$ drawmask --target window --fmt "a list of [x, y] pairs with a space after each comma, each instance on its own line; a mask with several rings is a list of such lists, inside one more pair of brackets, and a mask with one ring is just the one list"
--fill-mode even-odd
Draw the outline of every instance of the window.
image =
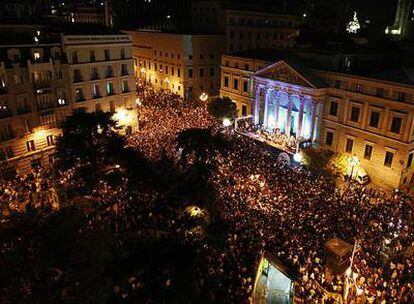
[[85, 100], [83, 92], [83, 89], [82, 88], [78, 88], [76, 89], [75, 90], [75, 97], [77, 102], [83, 101]]
[[246, 105], [242, 105], [242, 116], [246, 116], [247, 114], [247, 106]]
[[341, 86], [341, 80], [335, 80], [334, 86], [336, 87], [334, 88], [340, 88]]
[[189, 69], [189, 78], [193, 78], [193, 69]]
[[49, 135], [46, 137], [47, 145], [48, 146], [53, 146], [55, 144], [54, 141], [54, 137], [53, 135]]
[[74, 53], [73, 51], [71, 55], [72, 59], [72, 63], [74, 64], [77, 64], [78, 62], [78, 55], [76, 51], [74, 51]]
[[96, 61], [95, 56], [95, 51], [94, 50], [90, 50], [90, 56], [89, 54], [90, 60], [90, 62], [95, 62]]
[[359, 121], [360, 109], [357, 107], [352, 107], [351, 112], [351, 116], [350, 120], [354, 122], [358, 122]]
[[99, 98], [101, 97], [100, 92], [100, 90], [99, 85], [95, 84], [94, 86], [93, 84], [93, 98]]
[[392, 119], [392, 121], [390, 131], [393, 133], [399, 134], [401, 129], [402, 121], [403, 120], [399, 117], [395, 117], [395, 115]]
[[332, 146], [333, 140], [334, 133], [333, 135], [333, 133], [328, 131], [327, 133], [326, 131], [326, 135], [325, 144], [329, 146]]
[[168, 75], [168, 67], [166, 64], [165, 69], [165, 74]]
[[110, 61], [111, 59], [110, 54], [110, 50], [106, 49], [104, 51], [104, 55], [105, 61]]
[[82, 76], [80, 69], [74, 69], [74, 82], [81, 82], [83, 81]]
[[126, 93], [129, 92], [128, 80], [127, 82], [127, 80], [123, 80], [122, 83], [122, 93]]
[[210, 70], [210, 76], [213, 77], [214, 75], [214, 67], [211, 67]]
[[96, 67], [92, 67], [91, 70], [91, 80], [94, 80], [99, 79], [98, 68]]
[[203, 60], [204, 58], [204, 56], [202, 55], [200, 55], [200, 60]]
[[120, 57], [122, 60], [125, 59], [125, 49], [122, 48], [120, 51]]
[[403, 102], [405, 101], [405, 93], [403, 92], [398, 92], [397, 95], [397, 100]]
[[35, 145], [34, 140], [29, 140], [31, 141], [27, 141], [26, 144], [27, 151], [30, 152], [35, 151]]
[[334, 101], [331, 101], [330, 105], [330, 109], [329, 114], [332, 116], [337, 116], [338, 112], [337, 114], [338, 110], [338, 103]]
[[121, 74], [122, 76], [129, 75], [128, 66], [127, 64], [122, 64], [121, 67]]
[[362, 92], [363, 88], [364, 87], [360, 84], [356, 84], [356, 91], [358, 92]]
[[233, 84], [233, 88], [236, 90], [238, 90], [239, 86], [239, 82], [237, 78], [235, 80], [234, 78]]
[[200, 68], [199, 72], [199, 76], [200, 78], [204, 77], [204, 69], [202, 68]]
[[6, 155], [3, 150], [4, 149], [0, 149], [0, 161], [2, 161], [6, 160]]
[[348, 153], [352, 153], [353, 149], [354, 141], [351, 139], [347, 139], [346, 146], [346, 152]]
[[110, 66], [106, 66], [105, 72], [105, 76], [106, 78], [110, 78], [114, 77], [113, 69], [112, 66], [108, 65]]
[[115, 93], [114, 86], [112, 82], [107, 82], [107, 94], [108, 96], [116, 94]]
[[181, 77], [181, 72], [180, 68], [177, 68], [177, 76], [180, 77]]
[[390, 167], [392, 166], [393, 158], [394, 154], [391, 152], [387, 151], [385, 155], [384, 164], [384, 166]]
[[379, 124], [380, 117], [380, 113], [378, 112], [372, 111], [371, 114], [369, 124], [369, 126], [376, 128], [378, 128]]
[[382, 88], [377, 88], [376, 91], [376, 96], [381, 97], [385, 96], [384, 95], [384, 89]]
[[9, 157], [9, 159], [14, 157], [14, 152], [12, 148], [13, 147], [6, 147], [5, 149], [5, 153], [7, 157], [8, 159]]
[[407, 168], [411, 167], [413, 159], [413, 157], [414, 153], [413, 153], [409, 154], [409, 155], [407, 163]]
[[175, 75], [175, 71], [174, 67], [171, 67], [171, 75], [174, 76]]
[[248, 91], [248, 82], [249, 81], [245, 80], [243, 82], [243, 92], [247, 93]]
[[229, 85], [229, 78], [230, 77], [226, 76], [224, 78], [224, 87], [227, 87], [228, 89]]
[[370, 160], [372, 155], [373, 147], [374, 146], [369, 145], [365, 145], [364, 156], [365, 159]]
[[229, 61], [226, 61], [225, 64], [226, 67], [229, 67]]
[[192, 60], [193, 59], [193, 55], [189, 55], [189, 60]]

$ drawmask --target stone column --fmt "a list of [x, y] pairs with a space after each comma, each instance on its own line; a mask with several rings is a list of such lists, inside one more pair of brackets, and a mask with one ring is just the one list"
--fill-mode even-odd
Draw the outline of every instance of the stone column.
[[298, 131], [296, 135], [297, 140], [298, 138], [302, 136], [303, 120], [304, 111], [305, 99], [303, 96], [300, 96], [300, 101], [299, 118], [298, 127]]
[[268, 115], [269, 109], [268, 111], [269, 105], [269, 101], [268, 101], [270, 93], [270, 89], [267, 87], [265, 88], [264, 103], [264, 117], [263, 124], [266, 129], [268, 126]]
[[294, 96], [290, 95], [289, 94], [288, 100], [287, 117], [286, 121], [285, 134], [289, 137], [290, 137], [291, 127], [291, 119], [293, 103], [292, 97]]
[[275, 123], [276, 121], [275, 125], [277, 129], [278, 128], [279, 114], [280, 97], [280, 92], [278, 92], [276, 96], [275, 109]]
[[261, 86], [258, 85], [256, 91], [256, 93], [254, 105], [254, 123], [255, 125], [259, 124], [260, 114], [260, 98]]
[[312, 144], [314, 141], [314, 137], [316, 122], [316, 112], [318, 101], [314, 100], [312, 102], [312, 106], [311, 123], [311, 136], [310, 136]]

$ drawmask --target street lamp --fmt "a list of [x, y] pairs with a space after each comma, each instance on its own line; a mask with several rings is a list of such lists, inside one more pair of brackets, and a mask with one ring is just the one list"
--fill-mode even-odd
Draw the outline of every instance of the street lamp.
[[203, 92], [200, 96], [199, 99], [204, 102], [208, 100], [209, 97], [207, 93]]
[[223, 126], [225, 127], [229, 127], [232, 123], [230, 119], [228, 118], [224, 118], [223, 121]]

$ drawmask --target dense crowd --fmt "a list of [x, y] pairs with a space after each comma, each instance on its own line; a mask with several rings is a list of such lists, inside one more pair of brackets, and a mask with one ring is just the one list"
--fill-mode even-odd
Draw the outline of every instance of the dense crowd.
[[[386, 193], [351, 183], [342, 189], [338, 188], [331, 182], [300, 167], [290, 167], [278, 160], [277, 156], [251, 140], [228, 129], [220, 130], [230, 143], [227, 153], [213, 153], [206, 159], [213, 171], [208, 175], [223, 209], [221, 215], [226, 227], [222, 246], [210, 238], [198, 238], [193, 241], [201, 258], [197, 266], [198, 284], [202, 292], [210, 295], [210, 302], [223, 303], [247, 303], [251, 300], [258, 263], [264, 250], [269, 251], [284, 263], [294, 274], [296, 286], [294, 293], [306, 303], [335, 303], [335, 299], [329, 294], [343, 295], [345, 275], [328, 278], [326, 274], [324, 244], [332, 238], [337, 236], [352, 245], [357, 241], [359, 245], [352, 268], [358, 290], [368, 303], [414, 303], [414, 240], [413, 225], [414, 219], [412, 199], [401, 192]], [[185, 223], [180, 210], [173, 205], [152, 203], [163, 199], [155, 189], [135, 189], [133, 193], [128, 187], [128, 180], [124, 176], [116, 187], [102, 180], [90, 196], [82, 200], [87, 211], [86, 222], [89, 228], [109, 229], [116, 233], [122, 230], [133, 230], [139, 236], [146, 236], [173, 233], [186, 239], [193, 235], [185, 232]], [[179, 157], [176, 140], [181, 131], [191, 128], [207, 128], [214, 124], [204, 105], [186, 105], [179, 96], [170, 93], [147, 90], [143, 96], [140, 111], [140, 131], [128, 139], [128, 144], [151, 160], [159, 160], [164, 154], [176, 161]], [[45, 174], [37, 173], [12, 184], [2, 181], [0, 196], [3, 205], [13, 206], [17, 201], [33, 204], [49, 202], [48, 194], [53, 188]], [[138, 274], [113, 289], [123, 298], [143, 285], [143, 280]], [[62, 185], [70, 182], [70, 169], [61, 180]], [[166, 274], [166, 285], [172, 284]]]
[[29, 208], [35, 209], [42, 208], [57, 210], [59, 209], [59, 199], [54, 186], [52, 177], [50, 175], [47, 171], [41, 169], [37, 169], [26, 175], [18, 175], [12, 179], [0, 179], [0, 207], [1, 217], [8, 217], [10, 214], [23, 212]]
[[[359, 248], [356, 255], [352, 272], [357, 275], [356, 286], [369, 303], [414, 303], [414, 292], [412, 266], [414, 262], [413, 253], [414, 248], [412, 202], [409, 197], [398, 191], [388, 194], [352, 183], [341, 191], [332, 183], [301, 168], [292, 168], [278, 162], [277, 156], [260, 147], [250, 140], [230, 132], [229, 137], [234, 144], [229, 154], [208, 160], [217, 163], [219, 169], [212, 175], [214, 184], [220, 200], [224, 202], [225, 218], [230, 228], [226, 243], [226, 252], [204, 243], [208, 268], [200, 271], [206, 275], [201, 284], [211, 283], [213, 288], [217, 288], [217, 284], [225, 290], [223, 297], [230, 303], [243, 303], [251, 296], [256, 268], [261, 252], [265, 249], [273, 253], [294, 271], [299, 277], [296, 294], [308, 303], [328, 303], [333, 301], [324, 290], [342, 295], [344, 287], [344, 276], [335, 276], [329, 280], [325, 275], [324, 246], [327, 241], [336, 236], [352, 244], [358, 239]], [[161, 132], [156, 137], [161, 140], [149, 145], [151, 151], [159, 150], [165, 143], [160, 123], [167, 128], [166, 136], [171, 136], [170, 130], [178, 126], [180, 131], [184, 128], [201, 126], [194, 124], [197, 116], [176, 125], [179, 119], [169, 119], [171, 109], [167, 109], [165, 114], [158, 112], [155, 125], [147, 125], [146, 135]], [[141, 140], [147, 140], [145, 134]]]
[[212, 122], [205, 106], [198, 106], [185, 104], [179, 96], [166, 91], [156, 92], [152, 90], [147, 90], [140, 109], [140, 131], [129, 139], [129, 144], [138, 149], [151, 159], [155, 160], [165, 153], [172, 157], [176, 152], [175, 146], [178, 134], [184, 130], [191, 128], [205, 128], [211, 125]]

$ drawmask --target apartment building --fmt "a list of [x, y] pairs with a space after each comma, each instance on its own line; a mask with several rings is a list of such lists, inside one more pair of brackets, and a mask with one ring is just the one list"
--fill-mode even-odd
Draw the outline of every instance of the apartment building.
[[256, 49], [283, 47], [290, 47], [294, 45], [296, 39], [299, 34], [299, 24], [300, 20], [293, 14], [285, 13], [281, 7], [268, 4], [262, 5], [251, 3], [244, 3], [235, 5], [228, 1], [216, 1], [200, 0], [194, 2], [192, 6], [192, 23], [195, 29], [202, 31], [224, 33], [226, 37], [226, 47], [225, 51], [228, 53]]
[[34, 43], [33, 38], [41, 36], [35, 30], [30, 40], [0, 45], [0, 175], [11, 176], [17, 172], [24, 173], [33, 167], [46, 166], [53, 160], [54, 148], [57, 136], [61, 134], [59, 124], [77, 108], [85, 108], [89, 111], [103, 110], [117, 113], [123, 132], [132, 132], [137, 124], [137, 118], [135, 101], [132, 50], [132, 41], [128, 35], [117, 33], [108, 29], [89, 29], [84, 26], [81, 32], [78, 28], [68, 27], [64, 30], [51, 31], [49, 36], [55, 38], [41, 39]]
[[137, 31], [133, 32], [128, 32], [133, 38], [133, 49], [134, 55], [136, 76], [157, 89], [165, 89], [170, 90], [188, 100], [198, 99], [204, 93], [210, 96], [218, 96], [220, 85], [220, 69], [219, 71], [221, 57], [224, 51], [224, 36], [217, 35], [182, 33], [174, 33], [143, 31]]
[[[357, 160], [358, 169], [363, 168], [375, 184], [391, 188], [399, 187], [410, 189], [414, 186], [414, 167], [412, 163], [414, 155], [414, 84], [410, 79], [407, 68], [368, 75], [354, 74], [344, 66], [345, 70], [333, 69], [332, 63], [326, 64], [331, 68], [323, 69], [320, 61], [317, 69], [306, 61], [301, 61], [297, 52], [292, 56], [272, 50], [258, 50], [222, 56], [222, 75], [220, 96], [230, 97], [237, 105], [240, 116], [253, 115], [253, 122], [270, 129], [276, 128], [289, 136], [294, 135], [298, 140], [311, 142], [345, 155], [350, 159]], [[302, 54], [307, 53], [301, 49]]]
[[228, 9], [226, 16], [226, 52], [238, 52], [247, 50], [258, 49], [284, 47], [290, 47], [294, 45], [296, 39], [299, 34], [297, 17], [295, 15], [289, 14], [275, 13], [257, 10], [244, 10]]

